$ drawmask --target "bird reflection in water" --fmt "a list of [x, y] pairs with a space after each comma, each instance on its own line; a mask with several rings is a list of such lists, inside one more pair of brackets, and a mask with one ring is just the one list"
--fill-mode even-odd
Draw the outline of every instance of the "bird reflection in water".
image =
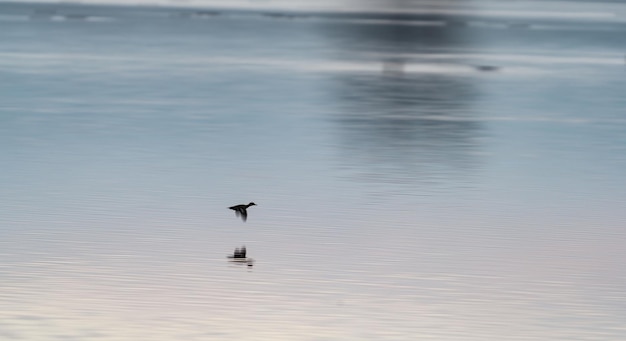
[[234, 253], [226, 257], [232, 262], [236, 263], [245, 264], [250, 267], [253, 266], [254, 260], [251, 258], [247, 258], [246, 255], [247, 251], [245, 245], [240, 248], [235, 248]]

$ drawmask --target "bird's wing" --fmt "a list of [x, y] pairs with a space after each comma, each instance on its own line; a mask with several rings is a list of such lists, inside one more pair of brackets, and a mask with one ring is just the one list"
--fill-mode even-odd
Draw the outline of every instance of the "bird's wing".
[[245, 222], [247, 219], [247, 211], [245, 210], [241, 210], [240, 215], [243, 221]]

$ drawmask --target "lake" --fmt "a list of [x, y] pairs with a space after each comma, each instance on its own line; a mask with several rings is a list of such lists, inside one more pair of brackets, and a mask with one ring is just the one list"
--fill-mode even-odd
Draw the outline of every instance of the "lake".
[[[626, 4], [618, 2], [567, 1], [525, 1], [508, 4], [480, 0], [468, 2], [380, 2], [379, 7], [343, 0], [328, 8], [241, 2], [231, 6], [126, 6], [61, 3], [0, 3], [0, 233], [0, 338], [10, 340], [624, 340], [626, 336], [626, 230], [626, 116]], [[245, 245], [252, 264], [228, 261], [234, 249]], [[246, 223], [227, 207], [253, 201]]]

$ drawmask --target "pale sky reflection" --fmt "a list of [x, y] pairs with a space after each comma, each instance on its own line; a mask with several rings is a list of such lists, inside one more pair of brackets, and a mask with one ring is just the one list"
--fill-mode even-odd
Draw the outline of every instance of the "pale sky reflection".
[[[286, 340], [307, 335], [313, 340], [324, 336], [345, 339], [392, 339], [409, 335], [428, 335], [444, 340], [493, 338], [512, 332], [510, 340], [523, 340], [529, 337], [581, 340], [593, 335], [588, 328], [602, 325], [607, 335], [619, 332], [619, 326], [604, 323], [612, 312], [603, 309], [588, 298], [579, 285], [575, 285], [567, 279], [547, 282], [503, 276], [463, 276], [440, 273], [417, 275], [409, 273], [403, 278], [379, 276], [351, 281], [349, 273], [328, 281], [313, 280], [316, 291], [302, 291], [302, 285], [283, 280], [290, 273], [263, 271], [243, 272], [224, 267], [220, 272], [229, 272], [228, 276], [219, 276], [217, 281], [178, 268], [178, 278], [163, 275], [168, 269], [161, 269], [161, 275], [152, 278], [126, 276], [117, 278], [118, 274], [101, 270], [99, 275], [81, 276], [94, 270], [76, 266], [47, 264], [46, 272], [55, 274], [31, 284], [19, 283], [21, 296], [11, 296], [17, 308], [2, 313], [2, 320], [12, 325], [11, 334], [27, 339], [55, 336], [84, 338], [97, 335], [124, 340], [147, 337], [156, 340], [185, 337], [190, 340], [202, 339], [207, 336]], [[607, 298], [617, 293], [619, 289], [609, 287], [604, 294]], [[558, 320], [562, 328], [540, 322]], [[309, 281], [299, 273], [297, 281]], [[28, 302], [46, 302], [36, 307]], [[576, 324], [583, 319], [586, 324]], [[394, 296], [386, 295], [390, 290]]]

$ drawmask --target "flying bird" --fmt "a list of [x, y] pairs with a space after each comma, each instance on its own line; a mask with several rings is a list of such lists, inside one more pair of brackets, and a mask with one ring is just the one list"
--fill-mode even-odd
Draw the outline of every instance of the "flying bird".
[[256, 205], [254, 202], [250, 202], [250, 203], [246, 205], [242, 204], [229, 207], [229, 209], [231, 209], [235, 211], [237, 217], [241, 217], [241, 219], [245, 222], [247, 219], [247, 208], [251, 206]]

